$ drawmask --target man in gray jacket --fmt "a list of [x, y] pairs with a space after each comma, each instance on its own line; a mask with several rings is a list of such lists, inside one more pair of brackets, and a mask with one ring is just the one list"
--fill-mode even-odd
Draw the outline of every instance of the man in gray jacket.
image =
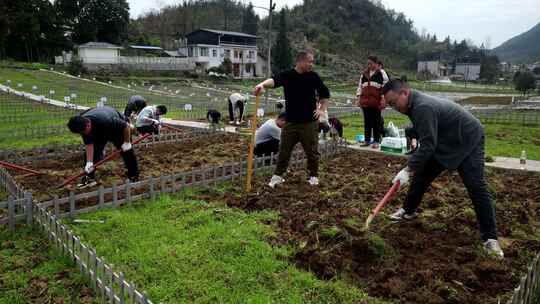
[[424, 194], [435, 178], [445, 170], [457, 170], [466, 188], [473, 203], [484, 246], [488, 253], [503, 258], [503, 252], [497, 239], [495, 212], [491, 195], [488, 190], [484, 174], [484, 133], [482, 124], [470, 113], [454, 102], [430, 96], [411, 89], [403, 82], [397, 79], [389, 82], [383, 87], [382, 93], [387, 103], [401, 113], [409, 116], [417, 133], [420, 146], [409, 158], [408, 166], [399, 172], [392, 182], [399, 180], [401, 185], [407, 184], [411, 176], [411, 183], [403, 207], [391, 215], [392, 219], [398, 221], [415, 219], [418, 215], [416, 211]]

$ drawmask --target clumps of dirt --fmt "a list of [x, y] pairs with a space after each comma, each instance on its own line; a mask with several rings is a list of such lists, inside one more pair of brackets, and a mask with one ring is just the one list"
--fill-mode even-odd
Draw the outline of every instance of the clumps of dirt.
[[[239, 160], [248, 151], [248, 139], [232, 134], [220, 135], [190, 139], [181, 143], [152, 145], [146, 148], [141, 146], [136, 148], [135, 152], [138, 162], [140, 173], [140, 179], [188, 171], [194, 168], [213, 166]], [[69, 188], [56, 189], [64, 180], [81, 172], [84, 166], [83, 154], [71, 154], [60, 160], [52, 160], [28, 162], [19, 164], [46, 174], [27, 177], [21, 174], [15, 176], [16, 181], [26, 189], [32, 192], [34, 199], [41, 201], [50, 199], [55, 195], [62, 197], [68, 194]], [[126, 180], [125, 169], [121, 156], [116, 159], [108, 162], [99, 167], [96, 174], [99, 183], [105, 187], [111, 187], [114, 181], [119, 182]], [[97, 187], [80, 190], [73, 189], [76, 193], [94, 191]], [[75, 180], [74, 184], [80, 182]]]
[[498, 231], [505, 255], [502, 262], [487, 256], [482, 249], [473, 206], [457, 173], [445, 173], [437, 179], [423, 199], [420, 218], [406, 223], [393, 223], [385, 216], [402, 204], [406, 191], [402, 188], [396, 197], [371, 224], [369, 232], [362, 231], [362, 226], [370, 211], [389, 189], [392, 178], [406, 164], [404, 159], [351, 151], [323, 164], [320, 171], [321, 184], [317, 187], [308, 186], [304, 172], [294, 171], [285, 176], [286, 182], [277, 189], [271, 189], [266, 185], [268, 177], [256, 179], [253, 193], [235, 196], [234, 192], [241, 192], [241, 187], [214, 199], [226, 201], [229, 205], [249, 211], [269, 209], [279, 211], [277, 242], [295, 246], [296, 250], [293, 260], [297, 265], [312, 271], [321, 278], [348, 277], [359, 286], [365, 287], [370, 295], [385, 299], [397, 300], [401, 303], [495, 303], [507, 301], [534, 254], [540, 251], [540, 174], [487, 169], [488, 182], [495, 199]]

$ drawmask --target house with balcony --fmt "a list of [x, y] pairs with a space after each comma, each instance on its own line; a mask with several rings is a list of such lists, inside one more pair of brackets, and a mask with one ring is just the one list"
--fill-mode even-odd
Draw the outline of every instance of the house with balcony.
[[257, 68], [258, 56], [257, 41], [258, 37], [253, 35], [242, 33], [201, 28], [186, 35], [187, 45], [186, 45], [188, 57], [197, 67], [207, 70], [213, 67], [219, 67], [227, 57], [231, 60], [233, 68], [233, 76], [236, 78], [250, 78], [264, 76], [262, 75], [257, 75]]

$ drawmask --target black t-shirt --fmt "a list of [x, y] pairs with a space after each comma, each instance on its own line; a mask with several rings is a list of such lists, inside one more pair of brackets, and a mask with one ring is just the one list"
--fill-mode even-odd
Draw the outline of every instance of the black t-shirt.
[[147, 105], [146, 102], [142, 96], [136, 95], [131, 97], [128, 103], [125, 108], [124, 113], [127, 119], [128, 118], [130, 117], [133, 112], [137, 113], [141, 111]]
[[286, 104], [286, 121], [299, 123], [312, 122], [316, 120], [313, 116], [313, 114], [317, 107], [317, 94], [321, 100], [331, 97], [329, 91], [317, 73], [313, 72], [309, 72], [300, 74], [294, 69], [291, 70], [282, 72], [273, 77], [275, 88], [282, 86], [284, 87], [284, 91]]
[[93, 108], [82, 113], [81, 116], [90, 119], [92, 127], [91, 131], [89, 135], [82, 135], [83, 141], [86, 144], [92, 144], [96, 142], [101, 143], [108, 142], [106, 141], [117, 142], [123, 139], [123, 132], [127, 125], [124, 115], [123, 115], [113, 108], [104, 106], [104, 107]]

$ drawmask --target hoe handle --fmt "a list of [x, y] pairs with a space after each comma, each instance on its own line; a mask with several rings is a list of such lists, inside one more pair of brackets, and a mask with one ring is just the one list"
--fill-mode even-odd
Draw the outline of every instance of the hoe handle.
[[388, 191], [380, 202], [376, 206], [368, 217], [365, 223], [364, 230], [368, 229], [371, 222], [384, 206], [395, 194], [399, 188], [400, 186], [400, 182], [398, 179], [392, 186]]
[[[121, 150], [117, 150], [98, 162], [92, 167], [94, 171], [97, 167], [106, 162], [117, 157], [121, 152]], [[59, 186], [56, 188], [61, 188], [71, 183], [75, 180], [87, 174], [85, 171], [84, 171], [72, 177], [71, 177], [66, 180]], [[149, 133], [142, 136], [135, 140], [132, 144], [134, 145], [139, 143], [151, 135], [150, 133]]]
[[372, 212], [373, 216], [376, 216], [388, 201], [392, 200], [391, 199], [395, 194], [399, 188], [400, 186], [400, 180], [396, 181], [385, 195], [383, 198], [374, 209]]
[[0, 166], [1, 166], [17, 170], [29, 173], [31, 173], [34, 175], [38, 175], [42, 174], [41, 172], [30, 169], [20, 166], [10, 163], [2, 161], [0, 161]]

